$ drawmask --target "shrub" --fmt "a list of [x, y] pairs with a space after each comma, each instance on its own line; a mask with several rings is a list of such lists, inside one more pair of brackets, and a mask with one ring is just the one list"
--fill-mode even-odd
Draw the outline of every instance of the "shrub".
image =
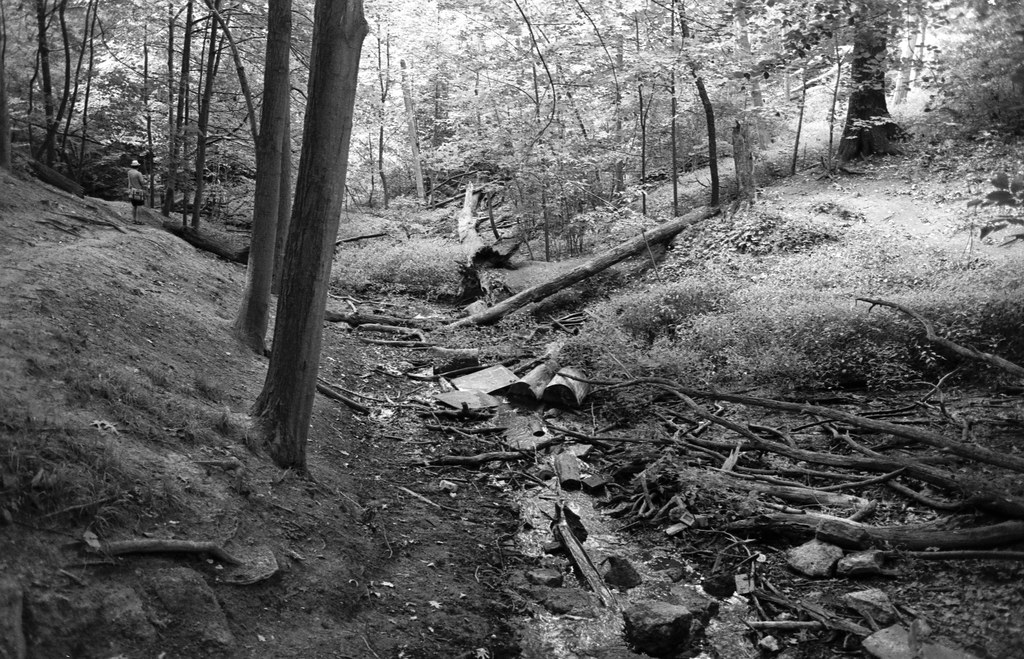
[[723, 286], [694, 278], [688, 278], [676, 282], [658, 285], [639, 293], [621, 294], [607, 303], [609, 310], [617, 316], [617, 322], [628, 335], [649, 345], [654, 343], [658, 338], [674, 337], [678, 331], [691, 323], [694, 318], [703, 314], [720, 311], [724, 306], [727, 293]]

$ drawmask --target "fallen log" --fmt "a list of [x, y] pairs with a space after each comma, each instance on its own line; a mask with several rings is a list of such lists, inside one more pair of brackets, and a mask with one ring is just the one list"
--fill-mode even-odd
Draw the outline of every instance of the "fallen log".
[[552, 460], [553, 468], [558, 479], [560, 486], [566, 490], [575, 490], [580, 489], [582, 482], [579, 461], [575, 454], [569, 451], [564, 451], [554, 456]]
[[878, 299], [864, 298], [857, 298], [858, 301], [866, 302], [870, 304], [869, 312], [874, 306], [883, 306], [897, 310], [917, 320], [924, 328], [927, 340], [962, 357], [979, 361], [1017, 376], [1024, 378], [1024, 367], [998, 356], [969, 347], [962, 346], [937, 334], [932, 323], [918, 312], [899, 304]]
[[548, 360], [538, 365], [518, 381], [510, 385], [507, 393], [508, 397], [533, 402], [540, 400], [545, 388], [559, 369], [558, 363], [553, 360]]
[[84, 197], [84, 188], [79, 184], [46, 165], [35, 160], [31, 160], [30, 164], [37, 178], [48, 184], [70, 193], [81, 198]]
[[427, 319], [409, 318], [357, 312], [348, 313], [326, 310], [325, 315], [325, 322], [344, 322], [350, 325], [357, 326], [367, 324], [378, 324], [404, 326], [422, 328], [429, 328], [438, 325], [441, 321], [437, 319]]
[[223, 562], [235, 565], [240, 565], [242, 561], [226, 551], [214, 542], [191, 541], [174, 539], [140, 539], [138, 540], [114, 541], [102, 543], [98, 546], [97, 551], [111, 556], [135, 553], [203, 553], [208, 554]]
[[949, 550], [982, 549], [1024, 542], [1024, 521], [1014, 520], [981, 527], [967, 528], [943, 528], [936, 524], [889, 526], [871, 526], [829, 515], [809, 514], [773, 513], [740, 520], [726, 525], [725, 529], [733, 533], [777, 534], [803, 541], [815, 538], [848, 549], [862, 549], [870, 547], [895, 547], [913, 551], [930, 549]]
[[[732, 490], [753, 491], [796, 504], [818, 506], [829, 506], [853, 508], [861, 508], [867, 505], [868, 501], [861, 497], [810, 488], [779, 485], [764, 483], [753, 480], [744, 479], [740, 482], [722, 479], [722, 485]], [[739, 476], [730, 472], [720, 472], [734, 476]]]
[[198, 249], [212, 253], [226, 260], [244, 265], [248, 263], [249, 247], [238, 248], [225, 244], [214, 237], [189, 227], [185, 227], [174, 221], [164, 221], [161, 226], [167, 231], [184, 240]]
[[552, 529], [556, 538], [568, 552], [573, 563], [584, 580], [597, 595], [603, 605], [610, 608], [615, 606], [615, 598], [612, 592], [605, 584], [598, 570], [567, 522], [563, 504], [558, 504], [556, 508], [556, 520]]
[[483, 311], [454, 321], [448, 327], [458, 327], [470, 325], [486, 325], [495, 323], [514, 311], [526, 305], [543, 299], [559, 291], [583, 280], [647, 249], [648, 244], [667, 242], [687, 228], [716, 213], [717, 209], [703, 208], [661, 225], [646, 233], [629, 240], [556, 278], [520, 292]]

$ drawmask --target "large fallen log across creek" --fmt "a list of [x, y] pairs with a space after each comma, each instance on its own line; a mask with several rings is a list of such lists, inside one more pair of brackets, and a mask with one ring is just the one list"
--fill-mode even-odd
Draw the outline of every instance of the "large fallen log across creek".
[[551, 280], [524, 290], [482, 311], [454, 321], [447, 327], [456, 327], [472, 325], [488, 325], [498, 322], [507, 315], [527, 305], [541, 300], [553, 294], [588, 278], [630, 257], [644, 252], [650, 245], [667, 242], [686, 229], [718, 212], [718, 208], [700, 208], [672, 221], [660, 225], [599, 255], [593, 259]]

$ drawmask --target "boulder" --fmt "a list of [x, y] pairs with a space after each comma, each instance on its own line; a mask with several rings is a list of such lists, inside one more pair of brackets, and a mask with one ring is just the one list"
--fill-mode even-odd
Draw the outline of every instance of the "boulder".
[[888, 596], [881, 589], [873, 588], [845, 594], [840, 599], [848, 607], [856, 611], [866, 619], [881, 626], [890, 625], [896, 621], [896, 611]]
[[638, 586], [642, 583], [642, 579], [640, 575], [628, 560], [617, 556], [608, 556], [602, 563], [604, 581], [609, 585], [624, 591]]
[[563, 577], [562, 573], [556, 570], [547, 568], [539, 568], [527, 571], [525, 577], [532, 584], [556, 588], [562, 586], [563, 582]]
[[790, 567], [803, 575], [813, 578], [826, 578], [832, 576], [837, 563], [843, 556], [843, 550], [838, 547], [815, 539], [792, 549], [787, 553], [787, 561]]
[[884, 555], [881, 550], [873, 549], [849, 554], [838, 561], [836, 568], [837, 576], [850, 577], [878, 575], [883, 573]]
[[636, 604], [623, 611], [625, 640], [638, 650], [656, 657], [679, 653], [685, 649], [690, 640], [690, 630], [693, 617], [692, 613], [684, 606], [662, 602], [649, 601]]

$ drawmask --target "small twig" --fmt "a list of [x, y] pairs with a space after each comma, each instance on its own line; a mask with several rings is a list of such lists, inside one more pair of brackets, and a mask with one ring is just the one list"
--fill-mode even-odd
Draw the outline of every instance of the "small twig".
[[457, 509], [439, 504], [403, 486], [395, 486], [399, 489], [426, 503], [437, 508], [454, 512], [459, 512]]

